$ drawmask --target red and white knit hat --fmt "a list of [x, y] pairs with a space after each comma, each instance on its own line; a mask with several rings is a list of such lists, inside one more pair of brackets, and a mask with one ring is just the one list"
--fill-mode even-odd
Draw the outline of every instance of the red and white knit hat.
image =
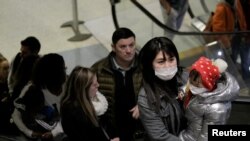
[[219, 78], [220, 76], [220, 72], [218, 67], [214, 65], [212, 61], [205, 57], [201, 57], [192, 65], [191, 70], [196, 70], [200, 74], [202, 81], [203, 86], [209, 90], [210, 91], [212, 91], [214, 89], [216, 82]]

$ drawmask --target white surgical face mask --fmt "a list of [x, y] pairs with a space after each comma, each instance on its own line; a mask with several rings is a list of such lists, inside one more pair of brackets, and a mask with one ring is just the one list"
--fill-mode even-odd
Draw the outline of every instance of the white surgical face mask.
[[202, 88], [194, 86], [195, 85], [190, 84], [190, 90], [194, 96], [195, 95], [201, 94], [208, 91], [206, 88]]
[[170, 80], [174, 77], [177, 72], [178, 71], [177, 66], [173, 66], [171, 67], [167, 67], [156, 69], [155, 70], [155, 75], [159, 78], [163, 80]]

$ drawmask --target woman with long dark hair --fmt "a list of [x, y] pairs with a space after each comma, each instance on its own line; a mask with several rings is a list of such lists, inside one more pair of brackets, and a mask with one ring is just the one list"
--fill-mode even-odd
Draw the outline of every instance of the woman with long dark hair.
[[139, 56], [142, 69], [143, 77], [143, 87], [141, 90], [138, 98], [138, 102], [140, 114], [140, 118], [145, 128], [147, 134], [150, 140], [169, 140], [173, 141], [175, 140], [179, 140], [178, 135], [185, 125], [185, 122], [183, 114], [182, 106], [176, 98], [178, 94], [178, 90], [184, 81], [182, 78], [182, 69], [179, 65], [179, 56], [176, 48], [172, 41], [165, 37], [156, 37], [147, 42], [141, 50]]

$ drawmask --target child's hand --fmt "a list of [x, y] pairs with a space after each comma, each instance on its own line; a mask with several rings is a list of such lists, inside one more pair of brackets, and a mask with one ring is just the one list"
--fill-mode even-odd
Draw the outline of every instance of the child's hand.
[[178, 93], [178, 97], [177, 95], [176, 99], [183, 100], [183, 99], [185, 95], [183, 91], [179, 91]]

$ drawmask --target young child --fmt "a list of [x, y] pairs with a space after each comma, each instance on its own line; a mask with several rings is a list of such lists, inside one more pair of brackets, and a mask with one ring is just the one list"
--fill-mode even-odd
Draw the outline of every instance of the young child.
[[188, 127], [181, 132], [179, 136], [181, 140], [186, 141], [202, 141], [207, 140], [208, 125], [219, 124], [226, 124], [227, 121], [230, 115], [231, 107], [231, 101], [235, 99], [238, 94], [239, 88], [238, 82], [236, 80], [232, 75], [225, 71], [227, 67], [227, 63], [221, 59], [216, 59], [214, 62], [205, 57], [201, 57], [192, 65], [189, 76], [189, 81], [185, 89], [184, 105], [185, 111], [185, 115], [188, 121]]

